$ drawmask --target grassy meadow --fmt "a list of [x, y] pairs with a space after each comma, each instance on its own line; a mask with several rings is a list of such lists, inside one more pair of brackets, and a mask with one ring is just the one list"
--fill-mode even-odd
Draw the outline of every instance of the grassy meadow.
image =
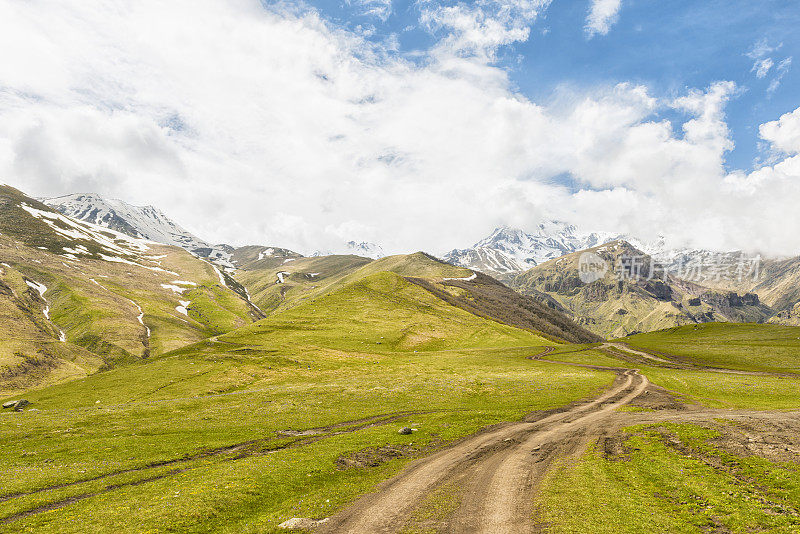
[[[593, 395], [611, 383], [612, 373], [526, 360], [526, 356], [552, 343], [535, 334], [483, 319], [446, 304], [396, 274], [379, 272], [254, 324], [135, 365], [108, 370], [83, 379], [27, 392], [26, 397], [37, 410], [0, 415], [0, 438], [7, 446], [1, 459], [0, 531], [17, 532], [155, 531], [236, 532], [269, 532], [289, 517], [325, 517], [400, 469], [406, 462], [493, 423], [518, 419], [531, 411], [551, 409]], [[412, 435], [400, 435], [397, 430], [405, 425], [417, 429]]]
[[[3, 317], [23, 319], [20, 309], [31, 308], [39, 337], [26, 343], [50, 344], [76, 362], [87, 361], [78, 379], [62, 382], [51, 377], [23, 394], [32, 403], [25, 411], [0, 413], [0, 532], [278, 532], [277, 525], [292, 517], [327, 518], [401, 469], [407, 463], [488, 426], [595, 396], [613, 382], [614, 373], [571, 364], [632, 367], [592, 344], [572, 345], [459, 308], [404, 275], [435, 280], [466, 277], [471, 272], [416, 254], [368, 262], [353, 257], [301, 258], [237, 274], [268, 316], [253, 323], [253, 308], [223, 285], [213, 267], [179, 251], [156, 259], [167, 273], [87, 260], [76, 266], [51, 258], [32, 263], [20, 251], [8, 254], [2, 277], [15, 299], [0, 300]], [[542, 516], [555, 532], [585, 532], [585, 524], [615, 525], [624, 517], [623, 530], [693, 531], [711, 526], [728, 527], [727, 513], [745, 528], [762, 524], [763, 510], [728, 492], [743, 491], [777, 507], [795, 502], [798, 480], [791, 467], [724, 455], [711, 444], [716, 429], [687, 425], [626, 429], [622, 461], [593, 447], [576, 462], [563, 462], [549, 475], [543, 488]], [[627, 337], [630, 345], [701, 365], [786, 374], [797, 368], [799, 329], [765, 325], [701, 325]], [[713, 408], [800, 409], [800, 377], [755, 376], [642, 365], [641, 373], [687, 402]], [[748, 478], [737, 483], [738, 472], [713, 470], [699, 457], [738, 463]], [[25, 277], [46, 283], [45, 302], [26, 289]], [[782, 516], [763, 524], [789, 532], [797, 524]], [[556, 348], [546, 358], [566, 363], [527, 360], [547, 347]], [[461, 287], [442, 287], [464, 299], [478, 298]], [[189, 301], [185, 314], [176, 313], [176, 303]], [[665, 446], [666, 433], [683, 445]], [[414, 429], [409, 436], [397, 432], [402, 426]], [[62, 328], [67, 340], [56, 341]]]
[[619, 451], [611, 454], [594, 446], [576, 461], [564, 461], [549, 472], [541, 490], [540, 518], [551, 533], [625, 533], [658, 532], [692, 533], [715, 532], [747, 533], [754, 532], [791, 533], [800, 531], [800, 474], [797, 464], [732, 453], [716, 442], [724, 431], [736, 430], [735, 422], [721, 421], [717, 425], [667, 424], [633, 427], [626, 430]]
[[707, 324], [690, 325], [630, 336], [622, 340], [633, 347], [667, 353], [683, 361], [705, 366], [748, 371], [757, 371], [787, 373], [800, 373], [800, 327], [762, 324], [705, 323]]

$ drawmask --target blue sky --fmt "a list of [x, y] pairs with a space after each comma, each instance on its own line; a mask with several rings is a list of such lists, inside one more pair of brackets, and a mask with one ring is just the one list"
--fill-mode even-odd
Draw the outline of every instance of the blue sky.
[[[646, 84], [656, 96], [677, 96], [690, 88], [703, 88], [718, 80], [735, 81], [740, 90], [727, 106], [728, 123], [736, 148], [728, 154], [726, 165], [730, 169], [749, 169], [764, 155], [759, 151], [758, 125], [797, 108], [800, 85], [800, 3], [789, 0], [721, 0], [695, 1], [623, 0], [616, 20], [608, 34], [589, 37], [584, 30], [589, 0], [554, 0], [532, 25], [529, 39], [504, 47], [499, 53], [497, 64], [507, 70], [520, 92], [537, 102], [548, 102], [567, 92], [579, 92], [596, 86], [628, 82]], [[401, 55], [427, 49], [437, 40], [427, 29], [419, 24], [419, 3], [415, 0], [392, 0], [390, 15], [386, 19], [364, 12], [370, 10], [356, 0], [326, 1], [309, 2], [333, 23], [351, 29], [366, 27], [375, 29], [371, 39], [378, 41], [397, 34]], [[763, 56], [773, 59], [774, 65], [764, 78], [757, 78], [752, 68], [757, 58], [747, 56], [760, 42], [776, 49]], [[768, 91], [769, 86], [779, 75], [775, 68], [780, 62], [793, 57], [799, 62], [784, 72], [776, 89]], [[664, 117], [679, 120], [683, 117], [669, 110], [661, 110]]]

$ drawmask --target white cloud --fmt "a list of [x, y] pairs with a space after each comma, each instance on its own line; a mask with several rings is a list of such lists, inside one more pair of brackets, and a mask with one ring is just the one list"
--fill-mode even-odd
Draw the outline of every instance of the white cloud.
[[778, 88], [783, 78], [786, 74], [791, 66], [792, 61], [792, 57], [787, 57], [779, 63], [775, 69], [775, 76], [771, 81], [768, 87], [767, 92], [771, 94], [775, 92]]
[[765, 123], [760, 126], [759, 131], [760, 137], [770, 143], [774, 149], [789, 154], [800, 154], [800, 107], [792, 112], [784, 114], [778, 120]]
[[780, 43], [775, 46], [770, 46], [767, 38], [765, 37], [755, 43], [752, 48], [748, 51], [746, 55], [751, 58], [754, 59], [762, 58], [782, 48], [783, 44], [784, 43]]
[[770, 81], [767, 90], [768, 96], [776, 91], [780, 85], [783, 78], [790, 68], [792, 61], [792, 56], [783, 58], [776, 66], [775, 60], [771, 55], [779, 50], [783, 47], [783, 43], [780, 43], [775, 46], [771, 46], [766, 38], [755, 43], [753, 46], [745, 55], [755, 60], [750, 72], [755, 72], [757, 78], [762, 79], [766, 77], [771, 71], [775, 74]]
[[612, 25], [618, 20], [619, 11], [621, 7], [621, 0], [591, 0], [589, 11], [586, 19], [585, 30], [589, 37], [608, 34]]
[[385, 22], [393, 12], [393, 0], [347, 0], [347, 3], [351, 5], [356, 5], [360, 7], [362, 14], [376, 17]]
[[756, 77], [760, 79], [765, 77], [774, 64], [774, 61], [770, 57], [762, 59], [756, 60], [751, 70], [756, 72]]
[[445, 33], [437, 49], [441, 53], [454, 54], [458, 56], [474, 56], [486, 61], [493, 61], [499, 47], [529, 39], [530, 26], [549, 5], [551, 0], [481, 0], [469, 4], [460, 2], [448, 5], [430, 0], [420, 0], [420, 22], [434, 33]]
[[[655, 235], [666, 230], [674, 240], [702, 246], [747, 247], [755, 243], [773, 252], [798, 252], [800, 239], [793, 230], [800, 225], [800, 157], [791, 152], [790, 120], [779, 119], [782, 126], [766, 126], [761, 136], [789, 154], [752, 173], [727, 173], [723, 162], [732, 145], [725, 118], [725, 104], [737, 91], [731, 82], [722, 82], [669, 99], [656, 98], [645, 86], [627, 84], [563, 94], [547, 106], [530, 100], [514, 89], [505, 71], [494, 64], [498, 48], [524, 39], [547, 2], [485, 0], [471, 4], [451, 3], [449, 11], [420, 6], [441, 39], [424, 57], [409, 61], [382, 45], [372, 45], [360, 35], [330, 25], [312, 11], [287, 12], [266, 10], [258, 0], [90, 3], [76, 0], [0, 1], [0, 99], [0, 179], [38, 196], [93, 191], [139, 203], [153, 203], [207, 240], [284, 246], [304, 252], [335, 248], [345, 239], [380, 242], [389, 253], [422, 249], [436, 251], [473, 242], [501, 223], [531, 226], [546, 217], [571, 220], [588, 228]], [[682, 122], [656, 118], [661, 110], [678, 110], [687, 116]], [[573, 177], [569, 188], [552, 180], [561, 174]]]

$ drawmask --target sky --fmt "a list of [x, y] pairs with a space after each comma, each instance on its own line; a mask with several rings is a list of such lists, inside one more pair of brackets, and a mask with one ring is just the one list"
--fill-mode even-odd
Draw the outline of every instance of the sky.
[[436, 253], [469, 246], [503, 224], [532, 230], [539, 222], [556, 218], [586, 230], [626, 233], [648, 240], [662, 234], [670, 245], [791, 255], [800, 255], [800, 27], [798, 1], [518, 0], [335, 0], [296, 2], [277, 0], [138, 0], [0, 0], [0, 180], [38, 197], [89, 192], [157, 207], [204, 239], [214, 242], [282, 246], [304, 253], [339, 250], [348, 240], [376, 242], [390, 253], [424, 250]]

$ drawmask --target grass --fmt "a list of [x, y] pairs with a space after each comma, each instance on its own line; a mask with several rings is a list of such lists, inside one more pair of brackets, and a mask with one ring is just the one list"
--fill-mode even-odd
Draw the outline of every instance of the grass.
[[635, 347], [664, 352], [690, 362], [706, 366], [751, 371], [782, 372], [800, 373], [800, 327], [796, 327], [766, 324], [746, 324], [708, 323], [706, 324], [685, 326], [627, 337], [623, 341]]
[[535, 346], [551, 344], [539, 335], [478, 317], [444, 302], [420, 287], [391, 272], [380, 272], [366, 277], [316, 299], [309, 301], [252, 325], [218, 338], [223, 342], [247, 343], [254, 346], [279, 348], [295, 345], [315, 345], [349, 351], [383, 352], [392, 351], [424, 351], [489, 346], [496, 347]]
[[[716, 408], [771, 410], [800, 409], [800, 378], [776, 376], [753, 376], [723, 373], [714, 371], [664, 368], [631, 363], [613, 357], [607, 353], [588, 345], [562, 345], [545, 358], [557, 361], [612, 367], [637, 368], [653, 383], [701, 405]], [[741, 331], [738, 325], [723, 323], [713, 329], [721, 343]], [[764, 334], [752, 333], [752, 350], [763, 345], [765, 339], [772, 339], [772, 325], [755, 325], [764, 328]], [[739, 347], [746, 353], [746, 346], [741, 339]], [[710, 346], [715, 345], [709, 335], [706, 340]], [[651, 337], [659, 338], [661, 333], [657, 332]], [[649, 349], [663, 346], [653, 344]]]
[[667, 389], [689, 397], [696, 403], [714, 408], [774, 410], [800, 409], [800, 379], [765, 376], [745, 376], [706, 371], [682, 370], [644, 367], [640, 370], [654, 383]]
[[592, 349], [590, 345], [563, 345], [545, 357], [545, 358], [557, 361], [561, 361], [579, 364], [594, 365], [610, 367], [631, 367], [630, 363], [614, 358], [607, 353], [598, 349]]
[[[0, 441], [9, 444], [0, 460], [3, 493], [34, 493], [0, 502], [0, 518], [61, 500], [91, 494], [65, 507], [0, 525], [0, 531], [29, 532], [141, 531], [167, 529], [194, 532], [269, 532], [289, 517], [326, 517], [401, 468], [408, 460], [497, 422], [518, 419], [530, 411], [550, 409], [592, 395], [612, 381], [611, 373], [525, 360], [550, 342], [532, 333], [485, 320], [448, 305], [393, 272], [375, 274], [235, 332], [158, 357], [145, 364], [114, 369], [79, 380], [34, 391], [26, 395], [40, 411], [0, 416]], [[388, 447], [402, 452], [361, 467], [341, 468], [337, 459]], [[404, 425], [419, 429], [409, 437], [396, 431]], [[280, 433], [318, 429], [305, 437]], [[73, 485], [37, 491], [67, 482]]]
[[[171, 525], [179, 530], [218, 531], [259, 531], [293, 516], [324, 516], [400, 468], [406, 460], [396, 458], [376, 467], [339, 471], [334, 462], [339, 456], [370, 447], [413, 444], [417, 451], [440, 445], [499, 421], [517, 419], [529, 411], [552, 408], [589, 395], [610, 382], [610, 375], [523, 360], [524, 351], [487, 349], [417, 353], [344, 355], [336, 351], [249, 354], [246, 358], [218, 352], [199, 357], [172, 355], [146, 365], [117, 369], [36, 392], [28, 396], [40, 411], [2, 416], [0, 426], [4, 450], [1, 467], [3, 492], [19, 492], [182, 458], [186, 461], [0, 503], [2, 516], [61, 498], [93, 492], [125, 479], [140, 480], [174, 469], [189, 469], [164, 479], [109, 492], [56, 511], [13, 523], [13, 531], [68, 531], [105, 530], [113, 524], [128, 524], [133, 532]], [[375, 427], [338, 435], [328, 432], [318, 442], [266, 454], [293, 439], [276, 434], [281, 430], [300, 430], [403, 411], [426, 412], [407, 416]], [[232, 454], [190, 459], [204, 451], [250, 442], [253, 454], [238, 458]], [[411, 436], [399, 436], [397, 429], [408, 424], [420, 430]], [[71, 528], [68, 517], [81, 519]]]
[[759, 457], [739, 457], [713, 445], [710, 440], [719, 436], [718, 430], [689, 424], [666, 424], [652, 427], [634, 427], [628, 430], [624, 445], [625, 452], [622, 458], [606, 458], [598, 449], [591, 449], [576, 463], [563, 462], [549, 473], [543, 485], [541, 513], [550, 533], [698, 532], [719, 531], [738, 533], [765, 531], [776, 533], [797, 532], [800, 526], [797, 510], [800, 505], [800, 473], [795, 464], [774, 463]]

